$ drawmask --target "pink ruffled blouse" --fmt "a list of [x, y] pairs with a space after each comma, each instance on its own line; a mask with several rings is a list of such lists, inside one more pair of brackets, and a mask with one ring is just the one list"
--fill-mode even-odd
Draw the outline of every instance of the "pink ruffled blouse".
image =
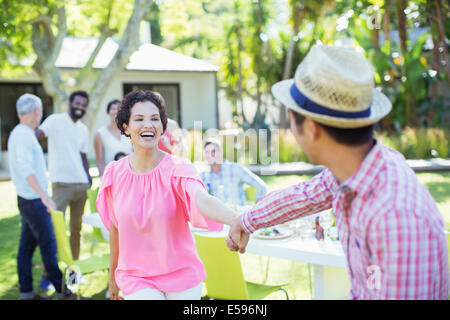
[[164, 292], [177, 292], [186, 290], [199, 284], [206, 276], [204, 267], [199, 257], [188, 224], [188, 220], [195, 227], [218, 231], [224, 226], [203, 216], [196, 204], [195, 196], [198, 188], [205, 188], [195, 168], [189, 161], [166, 154], [157, 166], [148, 173], [136, 173], [131, 170], [128, 156], [110, 163], [105, 169], [96, 204], [102, 221], [109, 231], [111, 221], [118, 230], [119, 242], [118, 264], [115, 273], [116, 281], [124, 296], [145, 288], [155, 288]]

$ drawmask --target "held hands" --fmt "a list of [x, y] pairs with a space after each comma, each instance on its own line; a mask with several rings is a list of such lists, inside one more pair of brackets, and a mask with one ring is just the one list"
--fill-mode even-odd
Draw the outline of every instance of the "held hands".
[[228, 247], [231, 251], [238, 251], [238, 249], [240, 253], [245, 253], [245, 249], [249, 240], [249, 235], [243, 228], [241, 224], [239, 216], [233, 220], [233, 221], [231, 225], [226, 243]]

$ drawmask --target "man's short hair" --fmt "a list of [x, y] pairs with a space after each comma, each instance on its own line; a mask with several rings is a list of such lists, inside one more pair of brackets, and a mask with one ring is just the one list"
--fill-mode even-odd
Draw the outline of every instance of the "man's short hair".
[[[317, 122], [318, 125], [323, 128], [326, 133], [335, 141], [344, 145], [351, 146], [356, 146], [364, 144], [372, 141], [374, 136], [374, 125], [367, 126], [358, 128], [351, 128], [351, 129], [331, 127]], [[289, 110], [293, 115], [296, 123], [300, 130], [303, 130], [303, 123], [306, 117], [295, 111]]]
[[222, 145], [220, 141], [217, 139], [213, 138], [209, 138], [209, 140], [208, 138], [204, 145], [204, 150], [208, 145], [213, 144], [217, 146], [222, 149]]
[[87, 92], [83, 90], [79, 90], [71, 93], [69, 97], [69, 102], [73, 102], [76, 96], [80, 96], [86, 98], [89, 102], [89, 96]]
[[20, 117], [26, 114], [33, 112], [36, 108], [41, 107], [42, 107], [42, 103], [41, 99], [37, 96], [32, 94], [26, 93], [19, 97], [16, 103], [16, 108], [18, 116]]

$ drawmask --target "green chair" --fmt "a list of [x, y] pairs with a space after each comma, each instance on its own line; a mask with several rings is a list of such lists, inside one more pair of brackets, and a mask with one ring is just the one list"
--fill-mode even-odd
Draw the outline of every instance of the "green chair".
[[[249, 204], [256, 204], [256, 202], [257, 188], [252, 186], [246, 186], [245, 189], [246, 194]], [[266, 265], [263, 271], [264, 277], [263, 282], [266, 283], [268, 278], [269, 269], [270, 263], [270, 257], [266, 257], [268, 258], [265, 258], [266, 262]], [[263, 261], [264, 257], [260, 256], [259, 257], [259, 262], [262, 267], [263, 265]]]
[[252, 186], [246, 186], [245, 189], [246, 194], [247, 198], [247, 201], [250, 203], [256, 203], [257, 188]]
[[110, 263], [109, 254], [93, 256], [86, 259], [73, 260], [70, 244], [67, 235], [65, 220], [62, 212], [51, 210], [51, 214], [57, 246], [58, 259], [58, 263], [63, 273], [63, 284], [65, 284], [66, 272], [69, 271], [74, 271], [75, 273], [88, 274], [100, 270], [108, 270]]
[[[96, 201], [98, 194], [99, 189], [98, 187], [94, 189], [88, 189], [87, 192], [87, 196], [89, 204], [91, 214], [97, 212], [96, 205]], [[104, 239], [103, 235], [100, 228], [96, 227], [93, 227], [93, 240], [91, 244], [91, 254], [93, 255], [95, 245], [99, 243], [108, 243], [108, 241]]]
[[448, 255], [448, 259], [449, 275], [450, 273], [450, 231], [446, 230], [447, 243]]
[[289, 299], [287, 291], [283, 288], [287, 284], [273, 285], [266, 285], [245, 281], [238, 253], [230, 251], [226, 245], [225, 241], [226, 237], [217, 237], [194, 233], [194, 237], [199, 255], [204, 264], [207, 275], [205, 281], [208, 298], [227, 300], [257, 300], [265, 298], [270, 294], [280, 290], [286, 294], [286, 298]]

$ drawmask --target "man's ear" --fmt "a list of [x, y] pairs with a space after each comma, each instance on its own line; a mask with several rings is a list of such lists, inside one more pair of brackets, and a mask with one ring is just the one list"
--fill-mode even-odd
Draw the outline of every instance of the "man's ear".
[[300, 132], [299, 132], [301, 128], [297, 125], [295, 118], [295, 117], [292, 110], [288, 109], [288, 114], [290, 127], [293, 132], [298, 133], [302, 133]]
[[315, 121], [310, 118], [306, 118], [304, 122], [304, 128], [306, 128], [306, 134], [308, 134], [311, 141], [314, 141], [320, 138], [321, 132], [321, 128], [319, 124]]

